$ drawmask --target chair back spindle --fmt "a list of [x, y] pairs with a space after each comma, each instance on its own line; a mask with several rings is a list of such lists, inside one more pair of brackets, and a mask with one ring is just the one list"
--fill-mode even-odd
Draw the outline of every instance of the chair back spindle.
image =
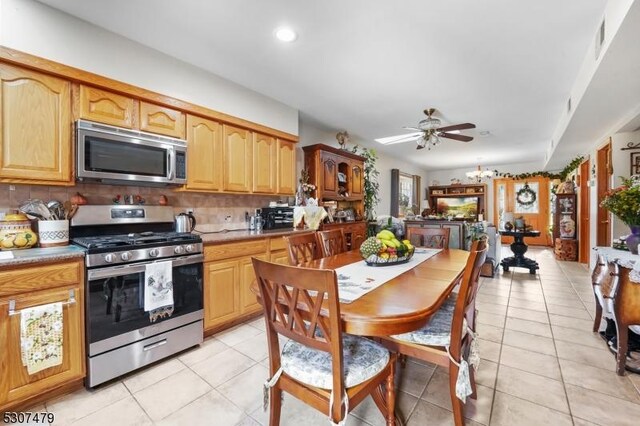
[[322, 253], [317, 239], [315, 233], [312, 232], [308, 233], [286, 236], [284, 237], [288, 248], [289, 264], [293, 266], [297, 266], [322, 257]]
[[347, 251], [347, 248], [344, 233], [342, 228], [335, 229], [326, 231], [321, 231], [317, 233], [318, 238], [322, 252], [322, 257], [327, 257], [336, 255]]
[[407, 227], [407, 239], [414, 245], [419, 247], [436, 248], [448, 248], [449, 244], [450, 228], [421, 228]]

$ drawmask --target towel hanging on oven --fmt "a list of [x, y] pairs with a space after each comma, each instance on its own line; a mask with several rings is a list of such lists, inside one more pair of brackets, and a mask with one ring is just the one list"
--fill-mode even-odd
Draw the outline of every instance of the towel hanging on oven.
[[174, 304], [172, 274], [172, 261], [148, 263], [145, 268], [144, 293], [144, 311], [149, 312], [150, 322], [154, 322], [160, 318], [171, 316], [173, 314]]
[[48, 304], [22, 309], [20, 313], [20, 331], [22, 364], [27, 367], [28, 375], [34, 374], [45, 369], [62, 364], [63, 358], [63, 317], [62, 302]]

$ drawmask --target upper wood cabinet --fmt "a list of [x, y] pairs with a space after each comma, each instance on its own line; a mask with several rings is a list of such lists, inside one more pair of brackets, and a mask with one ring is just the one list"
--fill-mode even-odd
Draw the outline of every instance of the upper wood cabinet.
[[181, 111], [141, 101], [140, 104], [140, 130], [174, 137], [184, 139], [185, 135], [185, 115]]
[[352, 162], [350, 165], [350, 175], [349, 179], [350, 183], [350, 196], [354, 197], [363, 196], [364, 179], [362, 166], [362, 162]]
[[278, 139], [277, 158], [277, 194], [294, 194], [296, 190], [296, 158], [295, 143]]
[[252, 132], [236, 127], [228, 125], [223, 125], [223, 155], [224, 161], [223, 188], [225, 191], [238, 192], [250, 192], [252, 185]]
[[58, 78], [0, 63], [0, 181], [4, 182], [71, 185], [71, 142], [72, 138], [71, 121], [71, 104], [70, 83]]
[[223, 160], [222, 131], [223, 126], [217, 122], [199, 117], [189, 115], [187, 118], [187, 145], [188, 149], [187, 162], [187, 189], [220, 191], [222, 188]]
[[275, 138], [259, 133], [254, 133], [253, 154], [253, 182], [252, 191], [255, 193], [264, 193], [271, 194], [276, 192], [277, 171], [277, 146]]
[[323, 153], [321, 156], [321, 171], [322, 193], [326, 196], [338, 196], [338, 165], [336, 156], [328, 153]]
[[134, 99], [92, 87], [80, 85], [80, 106], [79, 110], [80, 118], [116, 126], [131, 128], [136, 128], [138, 124], [136, 119]]

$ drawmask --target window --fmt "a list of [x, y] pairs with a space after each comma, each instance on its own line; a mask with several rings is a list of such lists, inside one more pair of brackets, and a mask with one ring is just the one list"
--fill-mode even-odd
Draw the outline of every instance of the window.
[[410, 174], [401, 172], [397, 169], [392, 169], [391, 204], [391, 216], [400, 217], [404, 217], [409, 210], [414, 214], [419, 214], [420, 194], [420, 176]]

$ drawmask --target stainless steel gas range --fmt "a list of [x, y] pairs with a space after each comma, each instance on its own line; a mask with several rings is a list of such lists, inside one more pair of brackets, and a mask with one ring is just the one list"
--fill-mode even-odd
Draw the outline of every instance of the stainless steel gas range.
[[[87, 375], [86, 386], [93, 387], [138, 368], [198, 344], [203, 341], [203, 248], [201, 238], [194, 234], [173, 232], [173, 211], [171, 207], [155, 206], [80, 206], [71, 223], [72, 243], [86, 248], [86, 308]], [[163, 267], [167, 273], [159, 292], [167, 296], [170, 304], [162, 309], [162, 315], [155, 315], [156, 309], [148, 309], [145, 293], [157, 287], [150, 287], [153, 279], [147, 279], [150, 268]]]

